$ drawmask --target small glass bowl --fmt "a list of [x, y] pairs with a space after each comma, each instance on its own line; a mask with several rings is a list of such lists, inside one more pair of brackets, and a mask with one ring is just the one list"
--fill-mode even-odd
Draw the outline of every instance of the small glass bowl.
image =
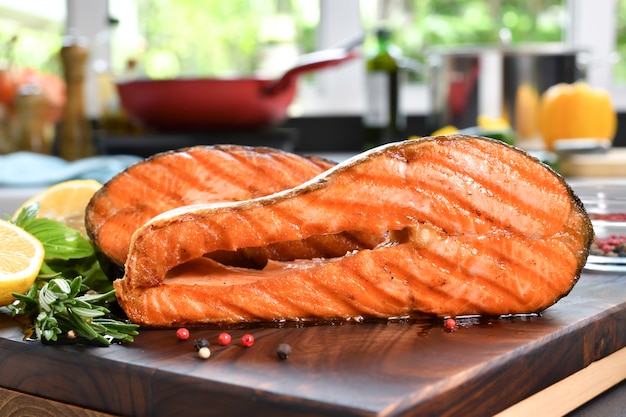
[[603, 270], [626, 271], [626, 184], [596, 183], [594, 184], [585, 184], [572, 187], [581, 200], [592, 221], [595, 237], [587, 262], [586, 269]]

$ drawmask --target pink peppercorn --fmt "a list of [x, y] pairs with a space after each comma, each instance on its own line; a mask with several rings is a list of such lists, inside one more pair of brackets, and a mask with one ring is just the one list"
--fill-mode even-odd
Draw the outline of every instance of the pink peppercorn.
[[444, 324], [446, 328], [451, 330], [456, 328], [457, 326], [456, 320], [453, 318], [447, 318], [444, 323]]
[[244, 347], [249, 347], [253, 345], [254, 341], [254, 337], [250, 334], [244, 334], [242, 337], [241, 342]]
[[189, 338], [190, 334], [188, 329], [184, 328], [180, 328], [176, 331], [176, 335], [179, 340], [186, 340]]
[[227, 333], [223, 332], [225, 333], [220, 333], [218, 337], [218, 344], [224, 346], [228, 345], [231, 341], [231, 335], [228, 333]]

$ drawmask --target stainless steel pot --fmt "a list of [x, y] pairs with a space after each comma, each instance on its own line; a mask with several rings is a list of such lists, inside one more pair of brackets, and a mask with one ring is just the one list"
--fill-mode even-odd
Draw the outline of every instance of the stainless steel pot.
[[535, 137], [537, 133], [538, 106], [540, 94], [554, 84], [564, 82], [569, 83], [585, 79], [586, 73], [584, 62], [586, 55], [585, 51], [568, 48], [561, 44], [540, 44], [519, 46], [475, 46], [449, 49], [434, 49], [428, 54], [429, 84], [431, 99], [431, 111], [429, 119], [429, 128], [435, 129], [448, 125], [453, 125], [459, 128], [475, 126], [479, 115], [503, 118], [509, 122], [521, 139], [529, 139]]

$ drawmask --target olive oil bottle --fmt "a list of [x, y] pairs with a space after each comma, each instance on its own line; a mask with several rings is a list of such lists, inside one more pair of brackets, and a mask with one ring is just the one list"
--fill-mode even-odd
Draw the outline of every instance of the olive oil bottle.
[[392, 32], [384, 27], [376, 31], [377, 49], [375, 54], [366, 60], [366, 108], [363, 120], [365, 132], [365, 148], [370, 148], [382, 144], [402, 139], [401, 135], [406, 126], [406, 118], [402, 111], [400, 103], [400, 94], [404, 78], [406, 74], [402, 67], [402, 57], [398, 49], [392, 42]]

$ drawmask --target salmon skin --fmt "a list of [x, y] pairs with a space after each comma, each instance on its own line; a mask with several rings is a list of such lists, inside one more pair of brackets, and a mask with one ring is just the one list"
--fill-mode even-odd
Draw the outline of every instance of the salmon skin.
[[[85, 221], [88, 234], [101, 253], [119, 267], [123, 266], [127, 257], [132, 234], [141, 226], [156, 215], [177, 207], [199, 203], [244, 200], [269, 194], [298, 185], [332, 167], [336, 163], [315, 157], [304, 157], [272, 148], [229, 145], [198, 146], [157, 154], [130, 167], [107, 182], [93, 197], [87, 207]], [[273, 245], [253, 250], [247, 249], [234, 253], [213, 253], [214, 257], [223, 262], [252, 267], [264, 265], [268, 259], [289, 260], [304, 256], [339, 256], [347, 250], [376, 246], [381, 237], [360, 236], [344, 233], [331, 238], [318, 237], [305, 241]]]
[[[583, 269], [593, 237], [591, 222], [579, 199], [560, 176], [526, 152], [498, 141], [472, 136], [453, 135], [390, 143], [351, 158], [298, 186], [263, 197], [237, 202], [185, 206], [158, 215], [134, 232], [123, 279], [114, 281], [119, 304], [133, 322], [153, 328], [210, 323], [229, 324], [278, 321], [383, 318], [424, 314], [440, 316], [521, 314], [541, 312], [569, 293]], [[350, 251], [339, 257], [298, 259], [286, 262], [270, 261], [262, 268], [252, 269], [220, 263], [204, 255], [219, 251], [231, 251], [336, 234], [355, 230], [367, 235], [385, 235], [386, 240], [374, 248]]]

